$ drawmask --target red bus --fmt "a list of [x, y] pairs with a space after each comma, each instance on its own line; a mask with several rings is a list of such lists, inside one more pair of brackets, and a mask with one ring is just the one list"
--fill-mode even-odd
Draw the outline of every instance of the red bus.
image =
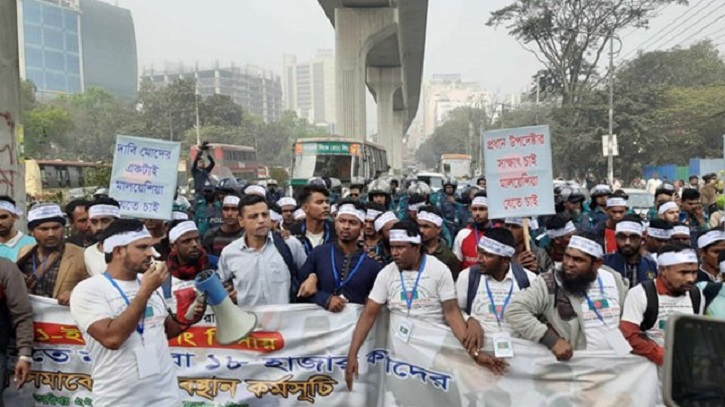
[[[257, 161], [256, 152], [253, 147], [226, 144], [210, 143], [208, 146], [209, 152], [215, 161], [215, 166], [211, 174], [221, 178], [232, 176], [235, 178], [242, 178], [248, 181], [267, 178], [269, 174], [266, 166], [260, 165]], [[199, 150], [199, 146], [193, 145], [190, 150], [189, 173], [190, 173], [195, 158]]]

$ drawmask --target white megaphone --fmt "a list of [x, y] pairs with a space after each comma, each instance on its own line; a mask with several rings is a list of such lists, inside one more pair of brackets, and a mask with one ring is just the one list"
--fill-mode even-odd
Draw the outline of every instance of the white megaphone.
[[214, 270], [204, 270], [196, 276], [195, 281], [196, 289], [206, 295], [207, 302], [213, 309], [217, 326], [216, 337], [217, 342], [224, 345], [235, 343], [248, 336], [256, 326], [257, 318], [255, 314], [241, 310], [230, 299], [220, 279]]

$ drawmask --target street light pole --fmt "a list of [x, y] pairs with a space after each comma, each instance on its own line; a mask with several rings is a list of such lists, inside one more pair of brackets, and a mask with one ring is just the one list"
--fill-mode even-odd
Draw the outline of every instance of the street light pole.
[[608, 80], [609, 84], [609, 103], [608, 114], [609, 128], [607, 148], [608, 156], [607, 164], [608, 168], [608, 181], [610, 185], [614, 185], [613, 168], [613, 142], [614, 144], [613, 128], [614, 92], [614, 35], [613, 31], [610, 31], [609, 42], [610, 42], [609, 65], [609, 76]]

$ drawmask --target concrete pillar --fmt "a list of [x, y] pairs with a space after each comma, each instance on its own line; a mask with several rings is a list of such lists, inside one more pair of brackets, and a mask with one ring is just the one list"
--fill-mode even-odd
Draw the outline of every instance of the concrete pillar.
[[366, 60], [368, 52], [375, 43], [381, 39], [397, 34], [397, 8], [335, 8], [336, 58], [336, 113], [338, 134], [342, 136], [362, 140], [366, 139], [366, 112], [365, 108], [366, 86]]
[[404, 115], [402, 111], [394, 111], [394, 95], [402, 86], [402, 71], [400, 67], [369, 67], [367, 70], [367, 82], [375, 94], [377, 105], [378, 139], [385, 148], [387, 152], [388, 161], [393, 170], [400, 170], [402, 165], [402, 136]]
[[[0, 195], [9, 195], [13, 197], [19, 207], [24, 208], [25, 198], [24, 171], [18, 159], [17, 130], [20, 123], [20, 85], [18, 27], [18, 10], [19, 4], [15, 1], [0, 1]], [[23, 222], [18, 222], [17, 227], [21, 226]]]

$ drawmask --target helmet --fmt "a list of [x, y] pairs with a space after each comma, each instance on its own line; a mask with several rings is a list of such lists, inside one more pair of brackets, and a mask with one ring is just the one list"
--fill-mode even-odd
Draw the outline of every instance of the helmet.
[[609, 186], [608, 185], [600, 184], [601, 185], [597, 185], [591, 189], [590, 194], [591, 198], [596, 198], [602, 196], [608, 196], [612, 194], [612, 192]]
[[454, 189], [457, 188], [458, 184], [458, 181], [453, 177], [445, 177], [443, 180], [443, 187], [450, 185], [454, 187]]
[[586, 199], [585, 195], [582, 192], [579, 188], [571, 188], [570, 192], [568, 196], [567, 201], [571, 203], [580, 203], [585, 201]]
[[278, 186], [278, 182], [274, 179], [270, 179], [266, 181], [268, 186], [275, 185], [273, 186]]
[[390, 184], [386, 181], [382, 179], [377, 179], [373, 181], [368, 185], [368, 195], [384, 194], [389, 195], [391, 192], [391, 188]]
[[364, 178], [360, 177], [352, 177], [350, 183], [350, 187], [358, 187], [362, 188], [365, 184], [365, 182]]
[[217, 192], [227, 193], [240, 194], [242, 190], [239, 184], [236, 179], [232, 178], [222, 178], [217, 185]]
[[330, 183], [329, 178], [325, 179], [321, 177], [313, 177], [308, 180], [307, 185], [320, 185], [324, 187], [329, 189], [330, 187]]
[[419, 181], [417, 181], [410, 185], [408, 189], [408, 193], [409, 195], [418, 194], [422, 195], [429, 196], [431, 192], [430, 188], [425, 182]]

